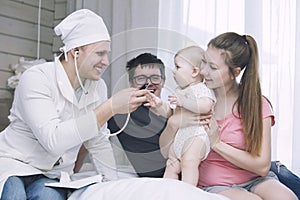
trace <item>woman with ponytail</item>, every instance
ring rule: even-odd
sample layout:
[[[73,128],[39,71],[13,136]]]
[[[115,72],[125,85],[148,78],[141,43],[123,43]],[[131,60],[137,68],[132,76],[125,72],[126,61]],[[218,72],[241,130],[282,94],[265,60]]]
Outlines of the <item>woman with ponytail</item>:
[[[204,77],[206,85],[210,88],[213,89],[217,99],[213,117],[210,122],[208,132],[210,137],[212,150],[205,161],[203,161],[199,167],[199,179],[198,186],[206,191],[221,194],[234,200],[243,198],[245,200],[261,199],[268,200],[296,200],[297,198],[292,191],[279,182],[275,174],[269,171],[271,160],[271,127],[275,122],[271,106],[268,100],[262,95],[259,77],[259,69],[257,45],[253,37],[246,35],[242,36],[236,33],[231,32],[227,32],[216,37],[209,42],[207,48],[203,61],[201,73]],[[237,77],[242,73],[240,81],[237,81]]]

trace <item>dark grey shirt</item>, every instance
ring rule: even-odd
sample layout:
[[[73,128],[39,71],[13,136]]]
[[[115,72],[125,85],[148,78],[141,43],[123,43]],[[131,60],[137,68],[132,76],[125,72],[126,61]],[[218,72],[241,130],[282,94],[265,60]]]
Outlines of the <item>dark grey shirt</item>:
[[[163,117],[157,115],[153,113],[147,108],[141,105],[137,110],[131,113],[130,119],[128,124],[122,133],[118,134],[117,136],[130,162],[134,168],[137,174],[141,177],[162,177],[164,172],[166,163],[166,159],[161,155],[159,145],[159,138],[164,129],[166,125],[167,119]],[[108,121],[108,127],[112,132],[116,132],[122,128],[126,121],[127,115],[116,115]]]

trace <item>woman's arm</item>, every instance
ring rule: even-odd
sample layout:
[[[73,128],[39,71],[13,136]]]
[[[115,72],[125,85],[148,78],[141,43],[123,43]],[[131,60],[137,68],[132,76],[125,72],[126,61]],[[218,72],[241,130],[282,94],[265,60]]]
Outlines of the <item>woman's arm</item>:
[[[218,136],[218,129],[217,124],[215,120],[211,120],[210,129],[209,134],[211,142],[211,148],[220,155],[230,162],[239,167],[257,174],[261,176],[265,176],[269,172],[271,160],[271,125],[272,121],[271,117],[266,117],[268,118],[263,119],[263,135],[262,148],[261,152],[259,156],[254,156],[247,152],[243,150],[238,149],[227,144],[219,140]]]
[[[211,112],[212,108],[214,104],[213,100],[211,98],[207,97],[195,98],[196,99],[184,97],[182,100],[182,107],[183,107],[188,110],[193,111],[191,112],[202,114]]]
[[[213,92],[213,91],[208,88],[202,83],[198,83],[198,84],[191,86],[190,86],[186,89],[181,91],[177,89],[176,96],[177,102],[176,100],[177,105],[184,107],[186,109],[199,114],[203,114],[211,112],[212,109],[216,102],[216,98]]]
[[[162,155],[167,158],[170,145],[172,144],[175,136],[179,128],[190,126],[199,125],[204,125],[204,126],[208,124],[211,117],[211,113],[201,116],[185,109],[183,109],[179,107],[177,107],[174,112],[174,113],[168,120],[166,128],[165,128],[160,137],[159,142],[161,150]]]

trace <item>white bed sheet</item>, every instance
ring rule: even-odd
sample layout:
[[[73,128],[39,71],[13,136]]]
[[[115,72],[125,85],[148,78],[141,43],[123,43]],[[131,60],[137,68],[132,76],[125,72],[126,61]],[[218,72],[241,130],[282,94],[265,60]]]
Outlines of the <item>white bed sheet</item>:
[[[94,184],[76,191],[70,196],[68,200],[181,200],[185,199],[194,200],[229,200],[229,199],[220,195],[209,193],[181,181],[171,179],[155,178],[130,178],[128,179],[123,179],[115,181]]]

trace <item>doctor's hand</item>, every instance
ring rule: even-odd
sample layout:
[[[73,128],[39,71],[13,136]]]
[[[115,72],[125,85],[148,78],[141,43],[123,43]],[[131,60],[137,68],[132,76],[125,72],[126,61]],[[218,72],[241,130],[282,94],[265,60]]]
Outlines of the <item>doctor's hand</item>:
[[[150,93],[149,92],[148,90],[140,90],[133,88],[127,88],[129,89],[124,89],[118,92],[111,97],[112,106],[112,110],[113,114],[124,114],[132,112],[136,110],[140,105],[146,101],[146,94]]]

